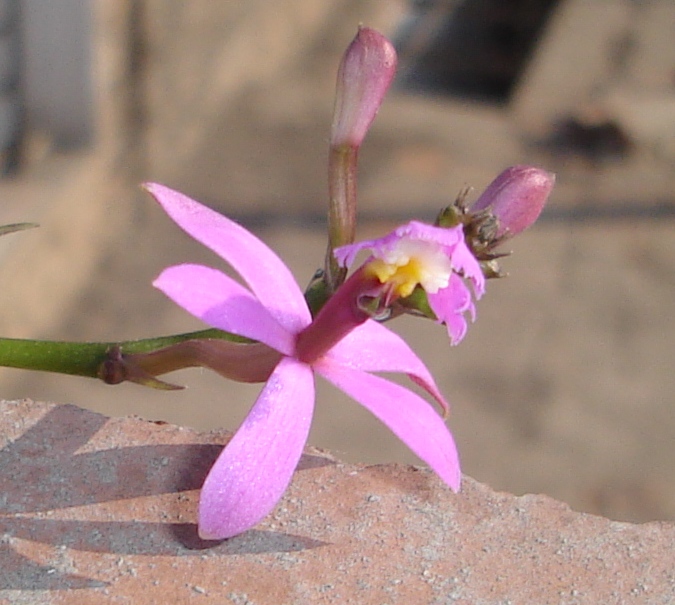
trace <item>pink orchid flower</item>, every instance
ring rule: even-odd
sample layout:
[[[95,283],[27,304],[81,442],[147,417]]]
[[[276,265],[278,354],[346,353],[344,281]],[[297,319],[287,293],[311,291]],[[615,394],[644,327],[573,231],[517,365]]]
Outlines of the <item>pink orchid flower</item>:
[[[162,185],[150,184],[145,186],[174,221],[193,238],[210,248],[232,266],[245,282],[246,287],[218,270],[190,263],[166,268],[153,284],[184,309],[214,327],[258,341],[279,354],[279,358],[251,411],[210,470],[201,492],[199,506],[199,535],[205,539],[222,539],[234,536],[256,525],[275,507],[289,484],[308,437],[315,399],[314,374],[324,377],[374,414],[456,492],[460,485],[460,467],[455,443],[441,416],[420,396],[371,372],[405,372],[447,411],[447,404],[426,367],[399,336],[361,313],[353,302],[361,283],[360,276],[346,281],[312,322],[304,296],[288,268],[267,246],[240,225],[189,198]]]
[[[368,250],[371,255],[364,265],[364,271],[375,276],[388,291],[389,297],[408,297],[418,285],[426,292],[429,304],[438,321],[446,324],[451,342],[454,346],[463,339],[467,330],[466,311],[473,322],[475,318],[475,306],[470,292],[461,277],[468,278],[472,283],[475,297],[480,298],[485,290],[485,279],[479,263],[466,245],[462,226],[447,228],[437,227],[412,220],[383,238],[364,241],[338,248],[333,252],[341,266],[351,266],[360,250]]]

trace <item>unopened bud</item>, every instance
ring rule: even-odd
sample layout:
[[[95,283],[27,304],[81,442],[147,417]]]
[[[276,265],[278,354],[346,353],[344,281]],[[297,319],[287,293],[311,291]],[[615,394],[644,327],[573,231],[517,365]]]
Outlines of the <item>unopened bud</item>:
[[[345,145],[356,148],[360,146],[379,108],[396,72],[397,59],[394,47],[383,35],[370,28],[360,27],[356,36],[344,54],[338,72],[335,104],[331,134],[331,145],[336,147]]]
[[[471,207],[470,211],[474,214],[483,210],[489,210],[498,221],[496,236],[511,237],[525,230],[537,220],[546,202],[555,182],[555,175],[533,166],[517,165],[504,170],[487,188]]]

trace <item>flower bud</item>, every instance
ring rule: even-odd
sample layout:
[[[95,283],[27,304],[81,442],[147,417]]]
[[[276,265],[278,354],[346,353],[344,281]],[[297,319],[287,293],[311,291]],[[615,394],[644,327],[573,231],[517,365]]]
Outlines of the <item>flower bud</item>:
[[[487,188],[471,207],[471,212],[475,213],[484,210],[489,210],[498,220],[496,236],[512,237],[523,231],[533,224],[539,216],[553,187],[555,180],[554,174],[532,166],[518,165],[504,170]]]
[[[384,36],[370,28],[360,27],[356,36],[344,54],[338,71],[335,103],[331,135],[331,146],[335,147],[344,145],[356,148],[360,146],[379,108],[396,72],[397,59],[394,47]]]

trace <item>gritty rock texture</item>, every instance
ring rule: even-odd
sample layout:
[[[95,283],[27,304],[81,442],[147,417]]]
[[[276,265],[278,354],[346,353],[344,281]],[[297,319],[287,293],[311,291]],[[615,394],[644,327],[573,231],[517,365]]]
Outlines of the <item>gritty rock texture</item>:
[[[22,401],[0,401],[0,603],[209,603],[230,604],[357,603],[369,604],[454,603],[462,604],[631,603],[665,604],[675,602],[675,526],[663,522],[635,526],[577,512],[545,496],[499,494],[465,476],[461,494],[455,496],[429,471],[415,467],[346,465],[320,450],[307,449],[287,495],[269,518],[242,536],[221,542],[204,542],[197,538],[195,521],[198,488],[229,433],[199,433],[189,429],[132,418],[109,418],[77,407]]]

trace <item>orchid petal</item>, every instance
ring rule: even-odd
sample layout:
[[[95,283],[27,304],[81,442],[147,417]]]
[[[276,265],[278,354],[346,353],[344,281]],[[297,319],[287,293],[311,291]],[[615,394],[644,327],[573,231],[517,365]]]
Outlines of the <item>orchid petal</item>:
[[[485,278],[479,263],[466,244],[463,243],[455,248],[452,255],[452,261],[453,267],[461,273],[461,274],[472,282],[474,288],[474,292],[477,299],[481,298],[485,291]]]
[[[440,322],[446,323],[452,346],[459,344],[467,332],[467,323],[463,313],[468,311],[473,320],[475,316],[475,310],[469,290],[460,277],[453,273],[450,279],[448,286],[433,294],[428,294],[429,305]]]
[[[403,387],[378,376],[373,375],[338,364],[328,359],[322,359],[314,365],[314,370],[356,400],[379,419],[421,459],[425,462],[455,491],[459,490],[461,475],[457,449],[452,435],[440,416],[435,412],[430,404],[414,393]]]
[[[462,226],[451,228],[442,228],[416,221],[411,221],[397,228],[391,233],[383,237],[338,247],[333,252],[336,259],[341,266],[349,267],[354,261],[358,253],[363,250],[370,250],[374,257],[380,258],[390,250],[398,245],[401,239],[407,239],[431,242],[451,251],[463,240]]]
[[[201,491],[199,506],[199,536],[204,539],[223,539],[242,533],[262,520],[277,504],[290,482],[308,436],[314,405],[314,383],[311,368],[291,358],[284,358],[278,365],[243,423],[216,461],[206,479]]]
[[[165,269],[153,284],[181,307],[211,326],[242,336],[260,341],[285,354],[291,354],[295,346],[295,336],[281,325],[258,300],[243,286],[218,270],[200,265],[184,264]]]
[[[145,188],[155,198],[174,221],[192,237],[218,254],[240,274],[260,301],[276,319],[280,323],[288,330],[296,333],[311,322],[310,313],[301,290],[290,271],[274,252],[255,236],[241,226],[222,215],[180,193],[162,185],[154,183],[145,183]]]
[[[464,338],[468,330],[468,325],[466,320],[462,314],[454,314],[447,317],[444,322],[446,326],[451,346],[457,346]]]
[[[343,366],[366,372],[388,372],[405,373],[436,400],[442,408],[446,415],[449,410],[449,405],[438,388],[431,374],[422,361],[402,338],[381,324],[370,320],[353,330],[327,352],[325,357]]]

